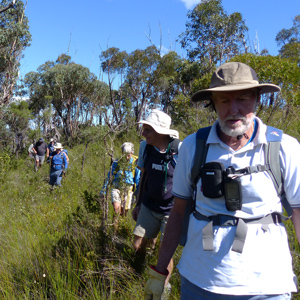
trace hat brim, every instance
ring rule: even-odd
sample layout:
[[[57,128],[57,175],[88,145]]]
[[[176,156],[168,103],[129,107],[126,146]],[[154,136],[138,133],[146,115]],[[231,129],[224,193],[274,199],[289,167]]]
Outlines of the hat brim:
[[[261,94],[278,92],[282,89],[278,86],[273,84],[256,84],[258,85],[252,84],[244,84],[242,85],[226,85],[202,90],[197,92],[192,95],[191,100],[194,102],[196,102],[204,100],[210,100],[212,92],[223,92],[236,91],[243,90],[259,88]]]
[[[173,129],[169,129],[158,126],[150,122],[146,121],[141,121],[137,123],[141,124],[145,124],[150,126],[159,134],[165,135],[169,135],[171,138],[174,134],[174,130]]]

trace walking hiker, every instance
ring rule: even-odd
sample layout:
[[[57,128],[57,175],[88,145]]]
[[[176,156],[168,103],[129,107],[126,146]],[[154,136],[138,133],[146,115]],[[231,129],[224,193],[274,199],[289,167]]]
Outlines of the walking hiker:
[[[174,197],[171,193],[173,182],[173,174],[175,167],[180,141],[172,136],[178,136],[178,131],[170,129],[171,121],[171,117],[159,110],[153,109],[147,118],[141,121],[142,127],[142,134],[146,139],[140,146],[138,162],[138,166],[142,171],[140,187],[140,192],[136,206],[132,213],[133,219],[137,221],[133,232],[134,236],[133,244],[136,251],[139,266],[137,268],[142,268],[144,261],[148,239],[155,239],[161,230],[161,242],[164,235],[164,230],[169,217],[170,212],[173,206]],[[171,274],[173,267],[172,261],[170,261],[168,266],[169,274]],[[167,279],[166,285],[170,286]]]
[[[35,163],[36,161],[35,167],[35,171],[38,171],[41,167],[44,162],[45,158],[45,155],[47,151],[47,145],[44,140],[43,138],[40,138],[36,144],[34,145],[33,150],[35,154]]]
[[[35,142],[35,140],[33,140],[33,141],[28,148],[28,154],[29,158],[34,160],[35,163],[35,153],[33,149]]]
[[[111,201],[113,205],[114,209],[116,215],[126,215],[127,211],[131,208],[133,195],[134,191],[138,188],[140,177],[140,171],[137,167],[137,158],[134,154],[134,146],[131,142],[126,142],[121,146],[122,152],[122,156],[119,160],[115,160],[112,165],[104,185],[100,192],[100,195],[104,196],[108,187],[110,181],[113,187],[111,191]]]
[[[203,129],[187,137],[182,144],[173,182],[173,193],[175,201],[167,226],[157,265],[150,268],[150,277],[145,288],[145,299],[159,299],[168,273],[167,267],[180,240],[185,211],[194,194],[196,195],[194,211],[190,216],[186,242],[178,267],[181,278],[181,300],[219,299],[226,300],[291,299],[291,293],[297,290],[296,279],[292,267],[292,261],[285,228],[283,224],[282,207],[284,192],[292,212],[292,219],[298,240],[300,240],[300,149],[298,141],[275,128],[266,126],[254,113],[260,101],[261,94],[279,92],[281,88],[273,84],[260,84],[254,70],[245,64],[237,62],[230,62],[222,65],[212,75],[210,88],[198,91],[191,97],[194,102],[208,100],[216,112],[218,119],[209,130],[202,147],[199,147]],[[198,182],[191,169],[202,153],[204,158],[202,165],[197,171],[200,178]],[[204,149],[208,149],[206,155]],[[282,185],[283,191],[279,191]],[[281,186],[280,177],[283,181]]]
[[[61,184],[62,176],[65,174],[68,167],[68,162],[65,153],[61,150],[63,150],[62,144],[57,142],[54,146],[54,152],[50,153],[50,166],[51,164],[50,173],[50,177],[49,184],[53,187],[54,185],[61,186]]]
[[[47,161],[50,155],[50,153],[54,152],[54,146],[56,142],[54,138],[52,138],[51,137],[50,142],[47,147]]]

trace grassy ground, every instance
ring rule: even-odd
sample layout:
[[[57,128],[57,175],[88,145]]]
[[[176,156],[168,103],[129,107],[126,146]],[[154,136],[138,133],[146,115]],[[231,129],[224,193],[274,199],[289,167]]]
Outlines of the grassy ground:
[[[103,223],[103,213],[98,195],[108,168],[109,160],[101,146],[94,144],[88,148],[82,170],[82,155],[85,147],[79,146],[69,150],[70,165],[61,187],[51,191],[48,183],[49,165],[44,164],[38,172],[34,172],[33,163],[27,159],[21,159],[8,171],[2,171],[0,178],[0,211],[0,299],[75,299],[143,299],[143,287],[148,276],[146,270],[136,273],[136,260],[131,242],[134,223],[130,215],[119,219],[118,226],[114,225],[112,207],[108,202],[110,208],[107,221]],[[290,237],[290,242],[294,260],[295,271],[299,277],[299,252],[292,225],[288,222],[287,227]],[[177,269],[171,277],[172,295],[170,299],[180,299],[180,282]],[[153,251],[149,252],[145,263],[145,267],[156,262],[158,248]],[[179,259],[181,250],[179,247],[175,255],[175,265]],[[296,294],[293,299],[300,299]]]

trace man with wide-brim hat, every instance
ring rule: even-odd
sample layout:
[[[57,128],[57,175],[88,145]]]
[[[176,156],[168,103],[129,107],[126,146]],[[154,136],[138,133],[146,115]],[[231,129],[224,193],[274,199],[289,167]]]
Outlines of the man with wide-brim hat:
[[[261,94],[266,93],[272,93],[280,91],[280,87],[276,85],[268,83],[264,84],[260,84],[258,80],[257,76],[254,70],[250,67],[242,63],[236,62],[231,62],[224,64],[215,71],[212,76],[210,86],[208,89],[201,90],[192,95],[192,101],[197,102],[203,100],[211,100],[212,92],[229,92],[245,90],[250,89],[258,89]]]
[[[178,131],[171,129],[171,117],[162,111],[154,108],[147,117],[147,118],[139,122],[142,126],[142,134],[146,139],[140,144],[139,155],[137,166],[142,170],[142,178],[140,182],[139,192],[137,204],[132,214],[134,219],[137,221],[134,231],[134,240],[133,245],[137,252],[137,255],[145,255],[147,239],[155,239],[160,231],[162,234],[161,239],[162,241],[164,229],[173,205],[174,196],[172,194],[172,180],[177,158],[179,144],[180,144]],[[168,269],[170,275],[172,270],[172,264],[171,262]]]
[[[59,186],[61,186],[61,182],[63,174],[65,174],[66,171],[68,167],[68,161],[66,155],[63,151],[63,147],[61,143],[57,143],[52,147],[54,147],[54,151],[50,154],[50,166],[51,164],[50,173],[50,177],[49,184],[53,187],[54,185]]]
[[[145,288],[145,299],[150,299],[154,294],[156,298],[162,292],[168,265],[179,242],[185,210],[189,199],[195,195],[195,208],[190,217],[186,243],[178,267],[181,278],[181,299],[220,299],[224,300],[281,299],[290,299],[291,293],[297,291],[296,282],[286,232],[283,223],[281,198],[271,177],[270,168],[265,162],[267,155],[266,146],[278,139],[280,148],[276,153],[276,157],[269,161],[278,166],[282,176],[284,190],[289,205],[292,209],[292,220],[299,241],[300,235],[300,147],[298,141],[275,128],[267,126],[254,114],[261,94],[280,92],[280,87],[270,83],[260,84],[253,68],[238,62],[230,62],[222,65],[212,75],[210,87],[195,93],[192,97],[193,101],[210,100],[217,114],[218,119],[209,130],[206,140],[207,154],[199,172],[200,178],[194,190],[191,171],[196,155],[196,133],[189,136],[182,142],[178,162],[174,173],[172,194],[176,197],[166,229],[157,265],[151,269],[152,273]]]

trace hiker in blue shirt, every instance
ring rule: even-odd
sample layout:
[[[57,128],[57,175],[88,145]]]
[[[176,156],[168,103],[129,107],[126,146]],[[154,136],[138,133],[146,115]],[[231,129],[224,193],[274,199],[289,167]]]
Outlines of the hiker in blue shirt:
[[[63,174],[64,174],[67,169],[68,165],[68,162],[65,154],[62,152],[63,148],[61,144],[62,143],[57,143],[53,146],[55,151],[50,154],[51,165],[50,172],[50,177],[49,184],[53,186],[56,185],[61,186],[61,182]]]
[[[100,192],[100,196],[104,196],[106,192],[109,182],[112,186],[111,195],[111,199],[114,209],[115,213],[118,215],[126,215],[127,212],[131,207],[133,195],[134,190],[138,188],[140,177],[140,171],[137,167],[137,157],[133,155],[134,151],[134,145],[129,142],[125,142],[121,147],[123,156],[119,159],[113,162],[104,185]]]
[[[54,138],[52,138],[51,137],[50,142],[47,147],[47,159],[49,158],[50,154],[51,153],[55,151],[54,148],[55,142],[56,142]]]

